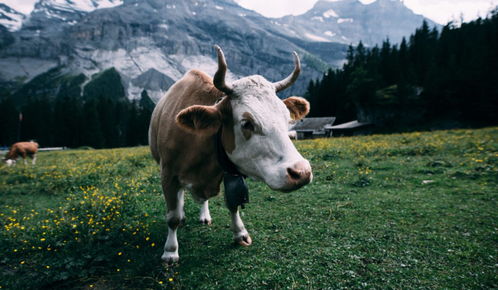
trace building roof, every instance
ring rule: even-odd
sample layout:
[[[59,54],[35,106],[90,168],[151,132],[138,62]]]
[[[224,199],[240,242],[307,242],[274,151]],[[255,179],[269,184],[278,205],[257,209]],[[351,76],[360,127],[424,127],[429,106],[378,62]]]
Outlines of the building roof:
[[[339,129],[354,129],[360,127],[366,126],[371,124],[372,123],[362,122],[358,122],[358,120],[354,120],[354,121],[349,122],[333,126],[326,126],[326,129],[338,130]]]
[[[300,120],[295,124],[291,130],[300,131],[318,131],[322,130],[327,126],[332,126],[335,121],[336,117],[319,117],[315,118],[305,118]]]

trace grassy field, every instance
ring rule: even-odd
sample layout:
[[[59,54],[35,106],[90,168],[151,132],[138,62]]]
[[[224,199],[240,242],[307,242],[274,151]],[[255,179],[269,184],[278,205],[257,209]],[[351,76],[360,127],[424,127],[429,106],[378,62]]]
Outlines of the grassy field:
[[[37,166],[0,167],[0,289],[50,288],[119,289],[127,288],[226,289],[280,288],[302,289],[373,288],[498,288],[498,128],[298,141],[297,148],[312,162],[315,178],[311,185],[290,194],[273,192],[262,184],[250,181],[251,202],[242,213],[254,245],[245,249],[232,244],[229,215],[221,196],[211,201],[212,227],[198,224],[198,206],[188,194],[185,207],[187,222],[179,231],[180,265],[166,267],[159,261],[166,235],[165,206],[160,187],[158,167],[153,161],[146,147],[109,150],[65,151],[39,154]]]

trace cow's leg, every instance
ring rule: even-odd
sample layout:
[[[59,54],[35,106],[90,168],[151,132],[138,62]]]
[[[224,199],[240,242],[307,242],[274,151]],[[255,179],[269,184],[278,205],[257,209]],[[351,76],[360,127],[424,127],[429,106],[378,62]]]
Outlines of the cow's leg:
[[[31,156],[32,160],[32,165],[35,165],[36,163],[36,158],[37,160],[36,154],[34,154]]]
[[[201,223],[209,225],[211,225],[212,221],[212,219],[210,215],[209,206],[208,200],[205,200],[201,202],[200,216],[199,218]]]
[[[177,182],[163,182],[163,190],[166,198],[167,206],[168,210],[166,218],[168,226],[168,234],[166,242],[164,247],[164,251],[162,256],[162,260],[169,264],[172,264],[179,261],[177,234],[177,229],[184,217],[183,204],[184,206],[184,192],[180,188]]]
[[[27,153],[23,151],[21,152],[20,153],[21,157],[23,158],[24,164],[25,165],[27,165],[27,159],[26,161],[27,155]]]
[[[252,241],[241,219],[239,214],[238,207],[234,209],[232,208],[228,208],[230,209],[231,219],[231,227],[230,227],[233,233],[233,235],[234,241],[243,246],[248,246],[252,244]]]
[[[196,203],[200,204],[201,206],[200,210],[199,221],[203,224],[211,225],[212,221],[212,219],[210,215],[208,199],[201,197],[200,197],[194,193],[193,192],[192,196]]]

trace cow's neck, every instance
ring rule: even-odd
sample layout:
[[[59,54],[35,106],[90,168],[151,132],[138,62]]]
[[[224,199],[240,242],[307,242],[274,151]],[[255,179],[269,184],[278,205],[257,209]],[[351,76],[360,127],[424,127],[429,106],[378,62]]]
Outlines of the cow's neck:
[[[240,172],[235,164],[229,159],[222,142],[223,125],[214,137],[215,148],[218,162],[223,171],[223,175],[226,203],[230,209],[236,209],[239,205],[244,209],[244,204],[249,202],[248,188],[245,182],[246,176]]]
[[[241,176],[245,178],[246,176],[240,172],[235,164],[229,159],[224,146],[222,138],[223,126],[222,126],[214,137],[214,141],[215,145],[217,158],[218,162],[222,169],[224,173],[236,176]]]

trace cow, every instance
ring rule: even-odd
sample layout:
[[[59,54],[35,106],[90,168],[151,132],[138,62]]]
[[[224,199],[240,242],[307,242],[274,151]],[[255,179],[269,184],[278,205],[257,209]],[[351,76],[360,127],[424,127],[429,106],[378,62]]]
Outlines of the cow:
[[[15,165],[18,156],[22,156],[25,166],[27,163],[26,157],[32,158],[32,164],[35,165],[36,163],[36,154],[38,150],[39,144],[33,141],[29,142],[18,142],[13,144],[5,156],[4,161],[8,166]]]
[[[231,229],[234,241],[243,246],[252,245],[252,240],[239,215],[239,203],[229,202],[227,182],[240,190],[241,176],[247,176],[264,182],[273,190],[288,192],[295,190],[311,182],[313,176],[309,161],[303,158],[287,135],[289,124],[292,119],[299,120],[309,113],[310,105],[305,99],[298,97],[290,97],[282,101],[276,94],[292,85],[299,75],[301,67],[298,55],[294,52],[294,70],[287,78],[275,83],[270,82],[260,75],[249,76],[230,83],[225,81],[227,65],[223,52],[219,46],[215,46],[218,60],[218,68],[213,79],[200,70],[190,70],[167,91],[157,104],[152,114],[149,130],[149,144],[152,155],[160,167],[161,183],[167,206],[166,218],[168,227],[168,234],[161,259],[170,265],[179,261],[178,251],[177,228],[184,220],[184,190],[191,190],[194,200],[201,204],[199,222],[210,225],[212,221],[207,200],[219,194],[221,181],[225,182],[225,200],[231,216]],[[230,164],[234,169],[227,173],[226,163]],[[226,180],[234,178],[236,183]]]

